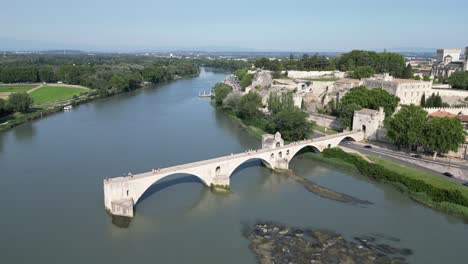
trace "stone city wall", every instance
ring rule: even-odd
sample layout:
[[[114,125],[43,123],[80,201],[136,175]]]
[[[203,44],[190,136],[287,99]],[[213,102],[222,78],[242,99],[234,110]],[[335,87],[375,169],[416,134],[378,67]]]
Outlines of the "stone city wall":
[[[326,115],[315,113],[310,113],[309,116],[309,120],[316,122],[316,124],[325,127],[335,129],[340,129],[341,127],[340,123],[337,117]]]
[[[468,107],[431,107],[429,108],[425,108],[423,109],[429,113],[429,114],[440,111],[443,111],[451,113],[457,115],[460,113],[464,115],[468,115]]]
[[[345,76],[345,72],[335,71],[288,71],[288,77],[292,78],[301,79],[305,78],[306,79],[321,78],[331,76],[337,78],[344,78]]]

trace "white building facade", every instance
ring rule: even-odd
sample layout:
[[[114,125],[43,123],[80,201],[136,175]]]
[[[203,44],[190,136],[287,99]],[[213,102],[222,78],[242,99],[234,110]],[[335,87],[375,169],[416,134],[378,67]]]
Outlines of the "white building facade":
[[[460,59],[461,49],[438,49],[437,52],[436,62],[433,65],[432,69],[432,73],[433,77],[439,80],[445,80],[449,78],[454,72],[461,71],[468,71],[468,47],[465,48],[465,56],[464,61]]]
[[[360,130],[364,132],[364,137],[369,140],[376,140],[384,137],[384,123],[385,115],[384,108],[380,107],[378,111],[370,109],[362,109],[354,112],[353,120],[353,124],[352,131],[358,131]]]
[[[421,99],[423,94],[425,94],[426,98],[431,94],[432,85],[432,81],[427,81],[408,79],[400,79],[394,78],[387,74],[385,74],[382,76],[364,79],[364,85],[370,89],[375,88],[381,88],[389,93],[394,95],[400,98],[400,104],[411,104],[420,105]]]

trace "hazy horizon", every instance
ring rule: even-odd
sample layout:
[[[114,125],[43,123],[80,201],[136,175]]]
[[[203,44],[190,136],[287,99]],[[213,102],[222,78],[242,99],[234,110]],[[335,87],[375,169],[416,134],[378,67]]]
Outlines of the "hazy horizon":
[[[34,51],[64,49],[89,51],[116,52],[148,51],[161,52],[178,50],[266,52],[344,52],[354,49],[383,50],[420,50],[429,52],[439,48],[462,48],[468,46],[468,40],[463,14],[468,13],[468,2],[459,0],[446,0],[443,6],[451,6],[450,12],[445,12],[435,0],[424,1],[420,0],[406,1],[401,0],[385,3],[367,0],[355,1],[311,1],[301,0],[288,2],[280,1],[250,1],[242,0],[230,3],[211,0],[201,0],[187,3],[181,0],[165,1],[135,0],[130,3],[106,0],[97,2],[86,0],[78,2],[49,0],[39,1],[18,0],[2,4],[5,11],[0,18],[0,23],[7,26],[0,27],[0,51]]]

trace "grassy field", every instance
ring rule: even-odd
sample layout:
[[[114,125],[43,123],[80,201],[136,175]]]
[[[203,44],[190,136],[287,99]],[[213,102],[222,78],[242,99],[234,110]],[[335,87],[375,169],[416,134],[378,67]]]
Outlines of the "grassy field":
[[[69,99],[76,95],[79,95],[87,90],[83,88],[72,87],[56,86],[50,86],[46,85],[41,88],[34,91],[30,94],[34,100],[34,104],[41,104],[56,101],[60,101],[64,100]]]
[[[386,160],[372,156],[368,156],[369,159],[376,163],[380,164],[386,168],[401,174],[409,178],[421,180],[431,185],[442,188],[447,189],[452,189],[459,190],[468,200],[468,187],[463,186],[460,184],[451,181],[443,177],[429,173],[418,170],[414,168],[407,167],[398,163],[392,161]]]
[[[38,86],[39,85],[27,84],[25,85],[0,85],[0,93],[10,93],[25,92],[33,88]]]

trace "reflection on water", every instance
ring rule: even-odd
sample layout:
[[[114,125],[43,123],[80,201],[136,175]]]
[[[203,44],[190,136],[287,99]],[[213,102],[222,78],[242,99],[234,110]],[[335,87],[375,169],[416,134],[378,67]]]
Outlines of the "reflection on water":
[[[131,222],[131,220],[132,218],[120,216],[113,215],[111,216],[112,220],[112,224],[120,228],[128,228]]]
[[[35,126],[34,122],[30,122],[23,124],[14,129],[14,133],[13,133],[15,137],[18,141],[26,141],[33,140],[34,136],[36,132],[35,130]]]

